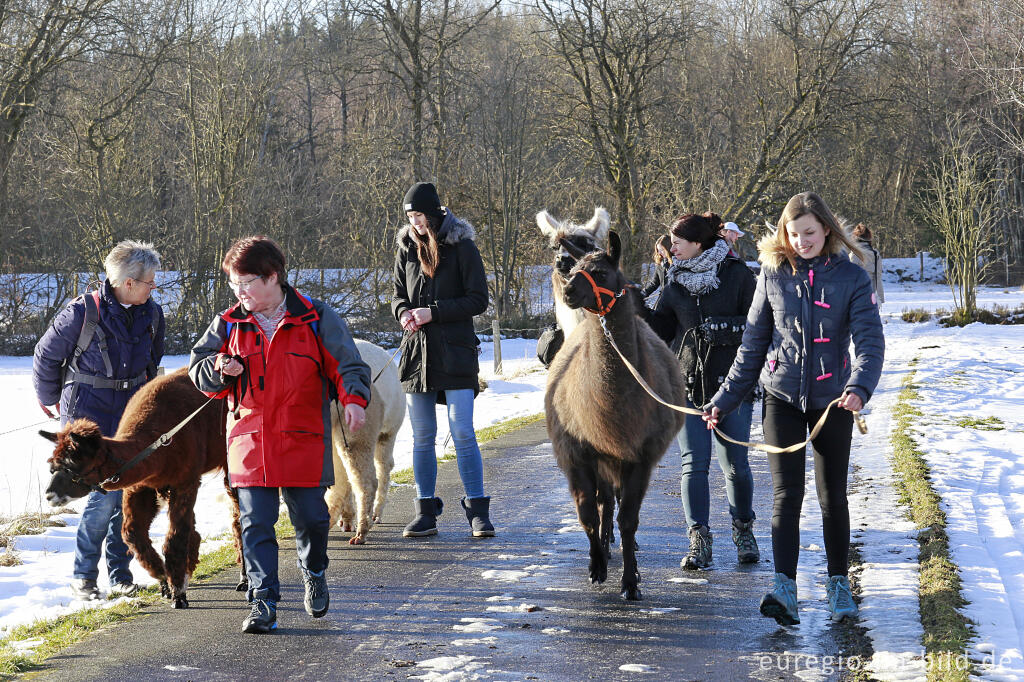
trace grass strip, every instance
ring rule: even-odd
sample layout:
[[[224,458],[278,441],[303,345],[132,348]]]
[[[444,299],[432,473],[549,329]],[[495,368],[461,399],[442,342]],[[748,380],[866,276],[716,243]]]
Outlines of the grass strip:
[[[38,668],[44,660],[77,643],[102,628],[129,620],[138,615],[146,606],[167,605],[167,601],[160,595],[158,586],[154,585],[141,590],[136,598],[116,604],[107,608],[90,608],[48,620],[43,620],[14,628],[0,642],[0,679],[9,679],[16,675]],[[222,571],[236,566],[234,546],[229,533],[221,537],[226,540],[224,545],[202,555],[190,581],[190,585],[200,583],[216,575]],[[41,639],[41,643],[27,652],[22,652],[15,648],[14,642]]]
[[[919,388],[914,382],[916,360],[910,364],[911,370],[904,380],[893,412],[894,426],[891,437],[894,469],[898,475],[897,490],[901,502],[909,508],[912,521],[918,529],[920,577],[919,582],[919,609],[924,632],[923,643],[925,648],[928,680],[967,681],[974,672],[973,664],[964,664],[964,653],[974,634],[971,622],[959,611],[966,603],[961,594],[961,582],[958,568],[951,559],[946,531],[946,517],[940,506],[940,497],[931,486],[929,470],[924,456],[913,436],[913,425],[924,416],[914,403],[920,400]]]

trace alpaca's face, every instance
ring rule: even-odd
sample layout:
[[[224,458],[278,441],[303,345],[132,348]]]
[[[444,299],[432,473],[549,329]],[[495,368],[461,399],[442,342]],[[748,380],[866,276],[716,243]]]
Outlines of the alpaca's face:
[[[45,492],[46,499],[54,507],[62,506],[72,500],[83,497],[91,491],[91,479],[96,477],[98,470],[95,464],[98,448],[94,438],[65,430],[56,434],[40,433],[45,437],[55,442],[56,446],[53,454],[49,459],[51,480]]]

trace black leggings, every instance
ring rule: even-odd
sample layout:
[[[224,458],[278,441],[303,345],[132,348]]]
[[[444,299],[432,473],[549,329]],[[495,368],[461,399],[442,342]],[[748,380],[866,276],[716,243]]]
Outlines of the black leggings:
[[[847,495],[847,479],[852,433],[853,416],[849,410],[833,407],[827,421],[813,442],[815,478],[821,513],[829,576],[847,575],[850,528]],[[795,580],[799,551],[799,525],[805,487],[805,451],[783,454],[767,454],[773,484],[774,498],[772,521],[772,536],[775,570]],[[763,405],[762,423],[766,444],[785,447],[804,441],[825,410],[820,409],[803,412],[793,405],[771,394],[766,394]]]

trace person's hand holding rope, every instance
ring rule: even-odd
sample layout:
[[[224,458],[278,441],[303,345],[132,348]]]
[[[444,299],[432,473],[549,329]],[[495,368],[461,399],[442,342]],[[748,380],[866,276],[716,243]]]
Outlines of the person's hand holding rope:
[[[352,432],[358,431],[365,424],[365,412],[364,408],[354,403],[349,403],[345,405],[344,417],[346,427]]]
[[[241,375],[244,370],[243,364],[233,357],[225,354],[218,354],[214,364],[214,369],[224,375],[235,377]]]

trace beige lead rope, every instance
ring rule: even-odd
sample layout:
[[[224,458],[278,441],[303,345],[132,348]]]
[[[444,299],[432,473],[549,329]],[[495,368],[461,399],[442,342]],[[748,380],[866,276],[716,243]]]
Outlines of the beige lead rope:
[[[716,426],[711,425],[715,432],[723,439],[734,444],[775,454],[791,453],[803,450],[817,436],[824,425],[831,409],[839,403],[841,397],[833,400],[811,430],[808,438],[804,441],[784,448],[763,443],[742,442],[731,438]],[[599,317],[604,334],[629,371],[650,396],[663,405],[678,412],[703,417],[703,411],[669,403],[656,394],[645,380],[621,352],[606,326],[605,317]],[[867,434],[867,426],[859,412],[853,412],[858,428],[862,434]]]

